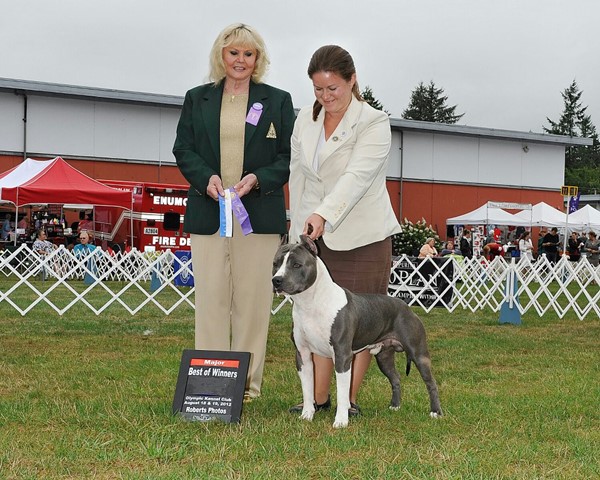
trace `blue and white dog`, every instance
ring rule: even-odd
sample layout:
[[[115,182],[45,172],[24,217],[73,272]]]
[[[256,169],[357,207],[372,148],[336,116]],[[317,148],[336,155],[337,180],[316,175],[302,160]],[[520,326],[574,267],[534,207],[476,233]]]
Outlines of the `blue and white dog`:
[[[428,389],[430,400],[430,416],[437,417],[442,415],[437,385],[431,371],[431,363],[424,325],[403,300],[379,294],[354,294],[334,283],[324,264],[318,256],[316,246],[310,238],[302,235],[300,244],[288,244],[280,246],[274,258],[272,283],[276,292],[289,294],[293,299],[293,338],[296,348],[296,364],[302,386],[303,404],[301,418],[311,421],[315,412],[314,401],[314,379],[312,353],[333,359],[336,374],[337,390],[337,410],[333,425],[335,429],[348,426],[349,397],[353,354],[366,349],[375,355],[379,368],[391,383],[392,393],[390,408],[399,409],[401,396],[400,376],[395,367],[395,353],[405,351],[407,360],[406,374],[410,371],[411,361],[415,364]]]

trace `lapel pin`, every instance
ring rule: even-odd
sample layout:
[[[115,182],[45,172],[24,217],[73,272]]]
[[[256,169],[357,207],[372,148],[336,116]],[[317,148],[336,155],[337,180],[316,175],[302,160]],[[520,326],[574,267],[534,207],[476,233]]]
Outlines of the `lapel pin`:
[[[271,138],[276,139],[277,137],[275,128],[272,122],[271,121],[269,129],[267,133],[266,138]]]

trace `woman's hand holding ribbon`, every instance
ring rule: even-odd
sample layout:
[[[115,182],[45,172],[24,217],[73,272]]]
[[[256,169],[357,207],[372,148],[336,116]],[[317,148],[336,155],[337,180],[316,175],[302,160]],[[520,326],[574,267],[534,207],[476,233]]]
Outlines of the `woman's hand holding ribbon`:
[[[224,190],[221,179],[218,175],[212,175],[209,179],[208,185],[206,189],[206,194],[216,201],[219,201],[219,196],[224,196]]]
[[[258,178],[254,173],[250,173],[245,176],[233,187],[237,193],[238,197],[242,197],[248,193],[255,188],[258,183]]]

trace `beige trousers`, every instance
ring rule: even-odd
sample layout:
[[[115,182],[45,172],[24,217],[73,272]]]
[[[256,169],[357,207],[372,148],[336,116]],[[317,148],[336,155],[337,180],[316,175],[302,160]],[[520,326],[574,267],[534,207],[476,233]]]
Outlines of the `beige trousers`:
[[[239,226],[234,221],[233,238],[220,237],[219,232],[212,235],[191,235],[192,260],[195,284],[195,348],[199,350],[245,351],[252,353],[246,386],[246,392],[252,397],[258,397],[261,391],[269,322],[273,296],[271,280],[273,259],[279,244],[280,238],[279,234],[250,234],[244,237]]]

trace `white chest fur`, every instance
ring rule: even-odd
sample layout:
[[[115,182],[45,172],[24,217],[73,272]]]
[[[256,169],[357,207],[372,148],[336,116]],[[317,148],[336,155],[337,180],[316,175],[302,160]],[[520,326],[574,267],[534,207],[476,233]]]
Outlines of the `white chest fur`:
[[[321,260],[317,258],[317,266],[318,272],[316,282],[308,289],[301,293],[294,295],[293,315],[294,329],[294,338],[299,349],[306,348],[313,352],[325,357],[333,358],[333,351],[330,341],[332,326],[339,312],[347,303],[347,298],[344,290],[333,282]]]

